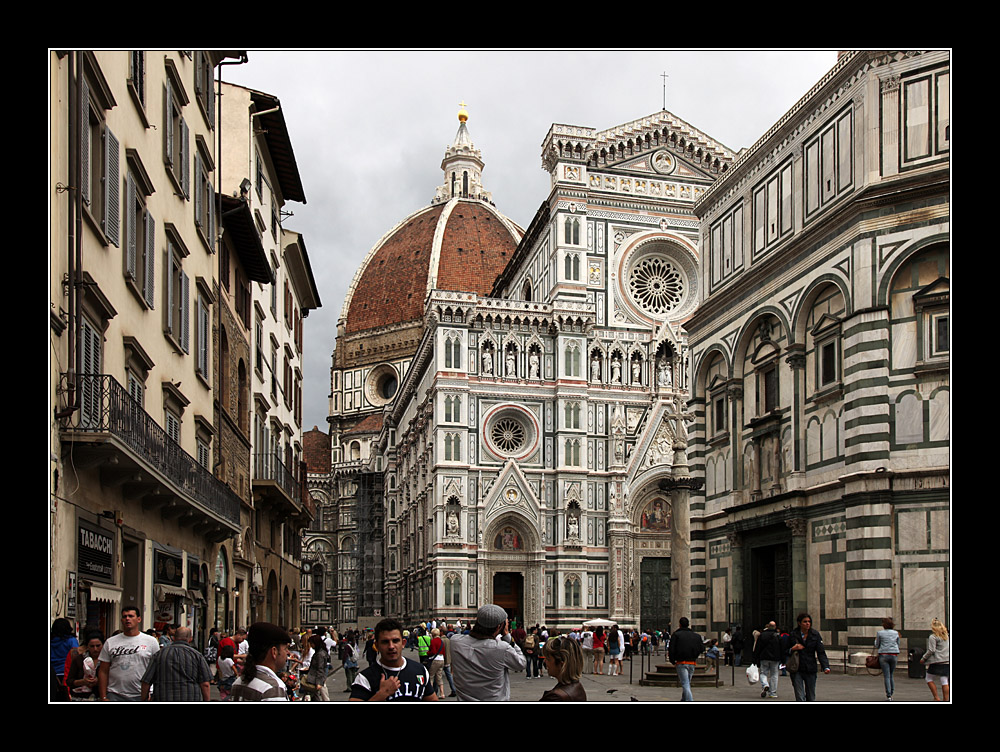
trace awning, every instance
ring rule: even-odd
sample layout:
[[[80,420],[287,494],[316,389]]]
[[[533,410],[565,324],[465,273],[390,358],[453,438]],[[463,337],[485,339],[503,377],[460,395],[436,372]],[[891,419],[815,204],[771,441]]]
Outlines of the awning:
[[[196,601],[206,601],[200,590],[190,589],[186,591],[186,597],[191,600]]]
[[[116,587],[100,585],[89,583],[90,596],[90,600],[106,602],[117,604],[121,603],[122,595],[122,590]]]
[[[187,590],[176,586],[160,584],[155,584],[154,589],[155,599],[157,603],[164,602],[167,596],[171,595],[186,598],[190,598]]]

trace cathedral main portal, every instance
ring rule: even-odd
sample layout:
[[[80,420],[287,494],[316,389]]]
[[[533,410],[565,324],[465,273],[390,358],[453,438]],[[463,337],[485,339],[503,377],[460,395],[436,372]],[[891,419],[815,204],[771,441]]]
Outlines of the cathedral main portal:
[[[499,572],[494,575],[493,582],[493,602],[506,610],[513,624],[515,618],[518,625],[524,626],[524,576],[517,572]]]

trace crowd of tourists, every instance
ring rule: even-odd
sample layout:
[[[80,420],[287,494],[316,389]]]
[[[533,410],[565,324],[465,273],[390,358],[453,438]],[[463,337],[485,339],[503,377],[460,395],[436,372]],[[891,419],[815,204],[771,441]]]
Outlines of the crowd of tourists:
[[[745,639],[739,625],[716,639],[703,640],[682,617],[677,631],[621,629],[616,623],[587,624],[563,633],[538,624],[527,626],[510,619],[502,607],[490,604],[480,607],[475,620],[468,623],[433,620],[406,627],[394,619],[384,619],[372,628],[342,632],[322,626],[292,630],[262,621],[228,633],[213,627],[203,652],[194,648],[191,628],[172,625],[140,632],[141,614],[134,606],[122,609],[122,628],[106,639],[98,630],[85,630],[78,638],[67,618],[55,619],[50,634],[51,700],[188,702],[209,701],[214,684],[222,701],[330,701],[328,677],[341,668],[349,701],[413,701],[454,697],[461,701],[509,701],[511,677],[523,672],[526,680],[549,678],[557,683],[538,697],[544,701],[586,701],[586,692],[579,679],[586,674],[616,676],[623,674],[623,661],[663,649],[676,668],[683,700],[692,700],[691,680],[701,655],[736,667],[749,660],[748,678],[761,684],[761,698],[776,697],[780,676],[790,675],[796,700],[816,700],[816,675],[831,671],[822,640],[808,613],[800,613],[792,630],[779,629],[773,621]],[[935,618],[921,663],[926,665],[927,681],[934,700],[950,700],[948,629]],[[872,661],[883,673],[887,700],[892,699],[900,639],[891,618],[885,618],[873,642]]]

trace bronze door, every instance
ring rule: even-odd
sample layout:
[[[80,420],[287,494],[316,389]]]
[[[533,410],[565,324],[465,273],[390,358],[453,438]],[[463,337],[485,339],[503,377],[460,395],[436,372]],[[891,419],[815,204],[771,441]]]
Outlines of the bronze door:
[[[646,557],[642,560],[640,570],[640,629],[644,630],[650,628],[666,631],[669,627],[676,629],[676,625],[670,625],[670,557],[656,558]]]

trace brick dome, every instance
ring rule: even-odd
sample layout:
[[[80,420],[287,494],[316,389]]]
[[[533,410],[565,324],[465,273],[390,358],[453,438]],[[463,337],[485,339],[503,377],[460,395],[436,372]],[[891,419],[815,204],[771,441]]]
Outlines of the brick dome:
[[[433,289],[489,294],[494,282],[512,256],[523,233],[522,229],[482,199],[455,198],[423,208],[407,217],[383,237],[369,252],[357,272],[346,297],[341,316],[347,335],[422,319],[426,294]]]

